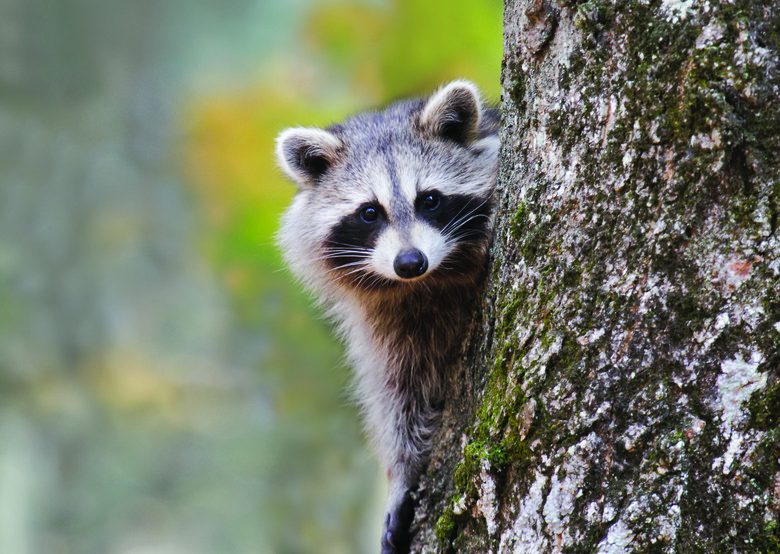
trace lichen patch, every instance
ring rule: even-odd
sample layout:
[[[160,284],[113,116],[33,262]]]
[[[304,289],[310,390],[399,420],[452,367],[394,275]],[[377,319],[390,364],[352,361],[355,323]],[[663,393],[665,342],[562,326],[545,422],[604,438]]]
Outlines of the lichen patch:
[[[634,538],[634,534],[622,519],[610,527],[607,535],[598,545],[598,549],[596,554],[624,554],[631,551]]]
[[[759,372],[758,368],[765,358],[759,350],[753,350],[746,361],[742,353],[738,353],[734,359],[725,360],[721,365],[721,374],[717,380],[717,394],[712,407],[719,415],[723,437],[729,441],[726,451],[722,457],[716,457],[712,464],[713,469],[719,469],[725,474],[730,473],[733,462],[744,450],[743,444],[746,440],[747,434],[740,429],[747,420],[747,415],[744,409],[744,405],[750,398],[752,394],[764,388],[767,382],[767,373]]]
[[[497,529],[497,515],[496,486],[495,481],[490,473],[490,462],[486,459],[481,460],[481,470],[480,479],[481,481],[479,497],[476,503],[476,511],[484,517],[487,526],[488,534],[493,535]]]
[[[544,490],[548,481],[547,477],[537,471],[533,483],[528,492],[519,503],[517,516],[511,525],[501,535],[498,554],[513,554],[517,552],[543,552],[547,550],[549,542],[543,530],[543,523],[541,512],[544,501]]]

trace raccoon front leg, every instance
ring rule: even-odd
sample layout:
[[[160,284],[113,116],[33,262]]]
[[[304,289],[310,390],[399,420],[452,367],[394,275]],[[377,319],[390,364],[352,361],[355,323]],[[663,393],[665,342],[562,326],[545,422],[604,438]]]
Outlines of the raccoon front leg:
[[[414,514],[414,504],[411,493],[417,486],[419,478],[427,460],[431,434],[438,416],[438,411],[430,406],[425,398],[405,398],[400,394],[396,394],[394,399],[387,403],[385,413],[386,417],[382,439],[386,443],[380,446],[386,466],[389,489],[385,512],[384,529],[381,543],[382,547],[381,554],[405,554],[409,552],[410,528]]]

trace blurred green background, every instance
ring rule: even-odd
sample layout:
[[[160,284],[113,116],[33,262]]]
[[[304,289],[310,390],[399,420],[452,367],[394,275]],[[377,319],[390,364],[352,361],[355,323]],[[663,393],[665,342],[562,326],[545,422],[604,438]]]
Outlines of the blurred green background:
[[[406,95],[426,93],[452,77],[475,80],[493,101],[498,99],[501,50],[501,3],[497,0],[387,1],[237,0],[0,0],[0,554],[180,553],[366,553],[378,550],[384,482],[374,459],[365,447],[358,416],[345,391],[349,372],[316,309],[283,268],[273,238],[279,214],[294,193],[272,160],[273,137],[287,125],[323,125],[356,111]]]

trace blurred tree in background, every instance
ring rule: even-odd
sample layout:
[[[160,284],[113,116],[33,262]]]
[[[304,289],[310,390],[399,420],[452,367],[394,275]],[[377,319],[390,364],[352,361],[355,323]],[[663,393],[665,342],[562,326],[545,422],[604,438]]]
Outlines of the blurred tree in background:
[[[273,138],[284,126],[322,124],[404,95],[426,93],[450,78],[467,77],[497,95],[501,45],[500,1],[356,2],[233,0],[0,0],[0,553],[340,553],[373,551],[378,541],[382,492],[375,462],[364,446],[357,415],[344,391],[348,373],[326,326],[282,267],[273,239],[277,218],[294,191],[273,166]]]

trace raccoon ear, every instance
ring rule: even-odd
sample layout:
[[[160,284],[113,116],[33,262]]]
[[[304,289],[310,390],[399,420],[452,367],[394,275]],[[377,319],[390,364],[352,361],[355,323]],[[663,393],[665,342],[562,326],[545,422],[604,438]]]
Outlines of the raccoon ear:
[[[467,144],[476,138],[481,117],[482,103],[479,91],[473,83],[463,80],[456,80],[442,87],[430,97],[420,115],[420,125],[422,130],[428,134],[450,140],[463,145]]]
[[[337,159],[340,151],[343,146],[341,140],[330,132],[317,128],[289,128],[280,133],[276,142],[276,156],[281,167],[290,178],[302,187],[315,185],[320,178]]]

